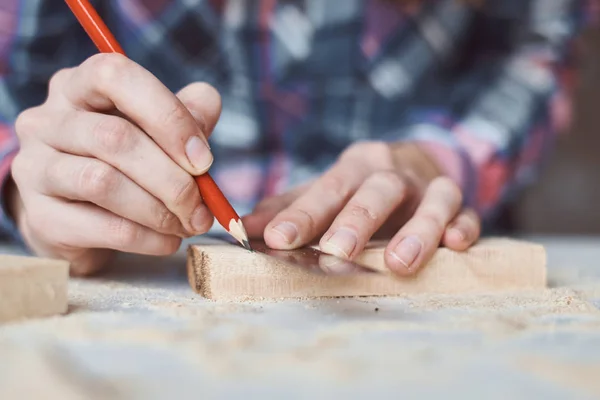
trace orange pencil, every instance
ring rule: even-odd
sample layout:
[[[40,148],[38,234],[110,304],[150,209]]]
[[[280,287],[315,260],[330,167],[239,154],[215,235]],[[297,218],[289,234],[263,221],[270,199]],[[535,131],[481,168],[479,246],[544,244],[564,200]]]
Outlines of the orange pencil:
[[[226,229],[228,233],[241,243],[246,249],[251,250],[248,240],[248,237],[242,222],[239,216],[227,200],[208,172],[195,178],[204,202],[220,224]],[[65,0],[71,10],[100,52],[106,53],[115,52],[125,55],[123,50],[117,41],[88,0]]]

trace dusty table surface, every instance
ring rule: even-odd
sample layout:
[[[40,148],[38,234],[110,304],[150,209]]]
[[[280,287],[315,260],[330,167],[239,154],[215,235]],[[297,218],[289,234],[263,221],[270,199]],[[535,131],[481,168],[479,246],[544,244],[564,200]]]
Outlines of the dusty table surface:
[[[161,258],[123,256],[102,276],[92,279],[71,279],[69,310],[66,316],[0,325],[0,398],[122,399],[187,399],[227,397],[262,398],[329,398],[335,394],[353,398],[399,398],[407,395],[422,398],[500,399],[515,398],[574,399],[600,398],[600,237],[529,237],[547,246],[550,289],[537,292],[483,296],[422,296],[407,298],[370,298],[234,303],[207,301],[194,294],[187,283],[185,271],[185,245],[175,257]],[[15,252],[9,246],[3,252]]]

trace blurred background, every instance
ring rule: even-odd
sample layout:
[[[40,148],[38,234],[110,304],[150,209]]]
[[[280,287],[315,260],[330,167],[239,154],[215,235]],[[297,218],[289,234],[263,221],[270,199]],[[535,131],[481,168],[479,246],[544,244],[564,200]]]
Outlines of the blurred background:
[[[566,234],[600,234],[600,30],[587,32],[582,39],[582,57],[580,71],[580,81],[576,91],[574,117],[573,124],[569,132],[561,137],[554,152],[546,164],[538,182],[524,192],[515,205],[507,211],[505,223],[521,233]]]

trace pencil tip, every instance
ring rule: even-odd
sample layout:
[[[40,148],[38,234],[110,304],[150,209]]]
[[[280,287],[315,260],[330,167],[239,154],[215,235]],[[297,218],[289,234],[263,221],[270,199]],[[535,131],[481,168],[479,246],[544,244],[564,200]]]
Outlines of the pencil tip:
[[[243,240],[242,243],[243,247],[248,250],[251,251],[253,251],[253,249],[252,249],[248,240]]]
[[[241,220],[231,219],[229,226],[229,232],[246,250],[253,251],[251,245],[250,247],[248,236]]]

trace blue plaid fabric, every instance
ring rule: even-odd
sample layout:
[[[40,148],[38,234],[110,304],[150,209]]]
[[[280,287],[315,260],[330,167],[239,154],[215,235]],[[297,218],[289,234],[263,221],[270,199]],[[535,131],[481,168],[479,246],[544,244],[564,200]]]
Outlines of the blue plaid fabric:
[[[597,23],[599,0],[429,0],[417,1],[301,0],[105,0],[93,2],[131,59],[143,65],[175,92],[192,81],[206,81],[217,87],[223,98],[223,113],[210,141],[216,160],[210,172],[240,214],[248,213],[256,202],[266,196],[279,193],[317,175],[333,163],[339,153],[351,143],[362,140],[409,141],[418,142],[465,191],[465,203],[476,208],[486,219],[531,177],[556,136],[568,122],[574,61],[573,41],[584,27]],[[97,51],[63,1],[3,0],[0,4],[0,175],[5,183],[13,155],[19,150],[12,126],[19,112],[45,101],[48,79],[61,68],[77,65]],[[19,238],[5,211],[0,221],[3,232]]]

